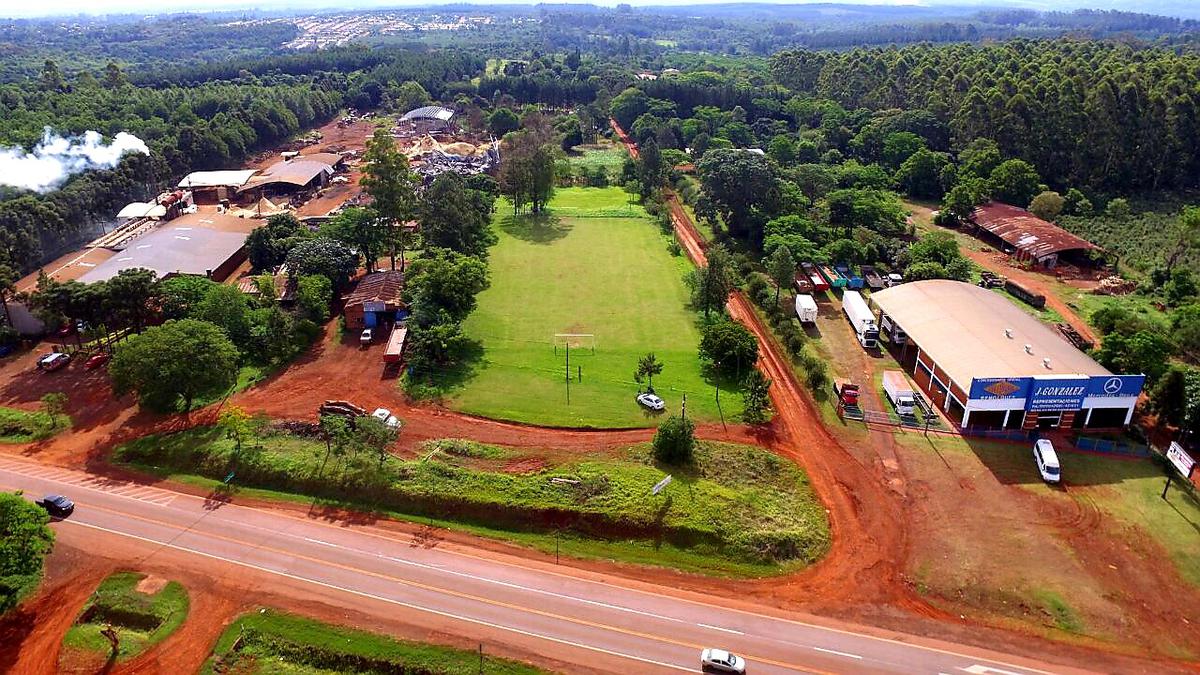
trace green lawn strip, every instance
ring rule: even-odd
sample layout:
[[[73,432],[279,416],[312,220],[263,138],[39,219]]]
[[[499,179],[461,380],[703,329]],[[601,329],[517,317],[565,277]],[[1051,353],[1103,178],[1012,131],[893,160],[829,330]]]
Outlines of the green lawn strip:
[[[201,672],[207,675],[217,672],[235,672],[247,675],[284,673],[291,674],[416,672],[440,675],[472,675],[482,671],[494,675],[534,675],[551,672],[526,664],[485,654],[481,665],[479,652],[426,643],[401,640],[382,635],[328,624],[267,609],[238,617],[222,634]]]
[[[324,455],[324,444],[290,436],[266,435],[259,449],[241,454],[234,481],[235,485],[293,493],[290,499],[355,500],[352,507],[503,539],[547,551],[560,550],[563,554],[672,567],[688,571],[728,576],[764,576],[798,568],[819,558],[828,547],[829,535],[825,514],[800,468],[766,451],[748,446],[702,443],[692,467],[669,469],[676,480],[656,497],[649,491],[667,470],[652,463],[647,444],[630,447],[610,457],[563,460],[528,474],[505,473],[502,467],[523,457],[539,457],[538,453],[480,446],[468,453],[432,451],[448,441],[433,442],[413,461],[394,460],[371,472],[379,482],[368,487],[343,478],[332,460],[323,478],[316,476]],[[199,428],[171,435],[146,437],[117,448],[116,460],[163,475],[191,474],[215,481],[225,477],[233,466],[234,444],[213,428]]]
[[[1183,579],[1200,587],[1200,503],[1195,492],[1173,487],[1165,501],[1160,496],[1166,479],[1163,469],[1153,461],[1106,457],[1090,453],[1060,452],[1064,480],[1070,485],[1086,487],[1084,494],[1094,502],[1095,506],[1126,525],[1136,527],[1166,549]],[[931,436],[932,442],[916,434],[896,434],[897,442],[909,443],[910,447],[928,449],[933,442],[939,451],[974,452],[998,478],[1040,495],[1055,499],[1073,499],[1072,494],[1044,484],[1038,474],[1032,455],[1032,445],[970,439],[952,436]]]
[[[632,376],[639,358],[652,350],[665,368],[654,380],[654,386],[672,411],[678,409],[686,393],[689,416],[703,423],[738,417],[742,402],[731,385],[723,392],[718,410],[714,385],[700,362],[698,315],[688,308],[689,294],[682,277],[692,268],[686,259],[669,255],[668,240],[638,206],[629,204],[629,196],[619,188],[570,188],[558,190],[551,204],[552,214],[541,221],[512,217],[510,207],[500,202],[495,223],[499,241],[489,256],[492,286],[478,296],[478,308],[464,324],[466,334],[482,343],[482,356],[464,369],[440,374],[433,390],[420,393],[441,397],[450,408],[483,416],[549,426],[613,428],[655,426],[661,416],[649,414],[633,400],[639,388]],[[555,348],[555,333],[586,333],[595,335],[594,354],[589,340],[578,340],[571,353],[570,404],[567,400],[565,347]]]
[[[111,649],[109,641],[100,632],[107,625],[112,625],[117,631],[119,638],[118,661],[127,661],[165,639],[181,626],[187,616],[189,604],[187,593],[181,584],[170,581],[159,591],[151,595],[138,592],[135,588],[145,575],[132,572],[120,572],[106,578],[89,599],[76,622],[63,639],[66,647],[100,654],[107,657]]]
[[[57,415],[54,419],[44,411],[29,411],[6,407],[0,407],[0,443],[25,443],[50,438],[62,430],[70,428],[71,422],[70,418],[64,414]]]

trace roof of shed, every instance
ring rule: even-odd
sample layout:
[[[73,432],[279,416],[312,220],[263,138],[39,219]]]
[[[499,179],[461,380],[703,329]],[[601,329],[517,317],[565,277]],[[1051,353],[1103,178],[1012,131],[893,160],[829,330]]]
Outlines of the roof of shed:
[[[453,110],[440,106],[424,106],[412,110],[404,114],[401,119],[403,121],[409,121],[415,119],[435,119],[443,121],[448,121],[456,114]]]
[[[948,280],[928,280],[906,283],[873,293],[870,297],[874,304],[898,323],[916,345],[936,363],[961,387],[967,388],[973,378],[1066,375],[1107,375],[1111,373],[1087,355],[1066,341],[1057,331],[1026,312],[1000,293],[971,284]],[[1045,358],[1051,359],[1048,369],[1042,362]],[[1031,346],[1032,354],[1025,351],[1026,344]],[[1005,334],[1010,329],[1012,338]]]
[[[179,182],[178,187],[183,188],[232,187],[240,187],[252,178],[257,171],[253,169],[240,170],[200,171],[190,173]]]
[[[131,241],[125,249],[112,255],[78,278],[85,283],[107,280],[125,269],[144,268],[154,271],[160,278],[173,274],[203,275],[217,268],[239,252],[243,246],[247,235],[258,223],[253,221],[215,213],[194,213],[172,220]]]
[[[362,278],[354,290],[346,297],[345,306],[361,304],[368,302],[382,302],[394,304],[400,303],[404,285],[404,276],[401,270],[375,272]]]
[[[1024,209],[998,202],[989,202],[976,208],[973,213],[972,218],[977,225],[997,236],[1018,250],[1028,253],[1035,258],[1039,258],[1068,250],[1102,250],[1100,247],[1051,223],[1041,219]]]
[[[331,174],[333,171],[331,165],[325,162],[310,160],[306,158],[282,161],[272,165],[241,187],[240,192],[268,184],[281,183],[299,186],[305,186],[322,173]]]

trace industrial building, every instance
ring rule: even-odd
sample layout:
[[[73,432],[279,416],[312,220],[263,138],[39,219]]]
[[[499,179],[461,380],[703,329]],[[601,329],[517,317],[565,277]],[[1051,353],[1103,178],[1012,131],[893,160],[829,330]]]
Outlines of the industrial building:
[[[194,203],[205,205],[215,205],[225,201],[232,200],[236,194],[257,172],[253,169],[237,170],[199,171],[190,173],[179,182],[178,187],[191,192]]]
[[[396,319],[408,309],[407,304],[403,302],[404,276],[400,270],[374,272],[363,277],[352,292],[344,298],[344,315],[347,328],[353,330],[372,328]]]
[[[1046,268],[1055,268],[1060,261],[1084,267],[1095,266],[1091,255],[1104,252],[1100,247],[1052,223],[1041,219],[1024,209],[997,202],[988,202],[974,209],[971,220],[976,227],[977,236],[1000,249],[1013,255],[1016,260],[1028,262]]]
[[[403,136],[412,136],[426,134],[447,132],[454,128],[453,118],[455,117],[455,111],[441,106],[424,106],[409,111],[402,116],[396,130]]]
[[[121,243],[115,252],[93,266],[78,278],[81,282],[88,283],[108,280],[124,269],[144,268],[152,270],[161,278],[182,274],[205,276],[216,281],[224,281],[246,258],[244,247],[246,236],[259,222],[216,213],[192,213],[186,214]]]
[[[1145,378],[1140,374],[1114,374],[1066,341],[1055,331],[995,291],[951,280],[929,280],[903,284],[874,293],[870,298],[881,313],[880,320],[892,351],[933,403],[962,428],[989,428],[1023,430],[1066,428],[1120,428],[1129,424]]]

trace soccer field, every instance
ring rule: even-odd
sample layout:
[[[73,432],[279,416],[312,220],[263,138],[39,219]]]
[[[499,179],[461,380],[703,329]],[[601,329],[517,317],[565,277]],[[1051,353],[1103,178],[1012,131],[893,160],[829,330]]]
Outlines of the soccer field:
[[[702,372],[698,353],[697,314],[688,307],[688,293],[682,278],[691,266],[684,257],[673,257],[666,248],[670,240],[623,190],[615,188],[560,188],[551,203],[549,217],[536,222],[528,218],[512,218],[510,205],[500,201],[494,223],[500,241],[490,250],[491,287],[479,296],[479,306],[464,325],[468,335],[482,343],[484,352],[471,375],[445,392],[448,406],[482,416],[545,425],[577,427],[656,426],[661,416],[645,413],[634,400],[639,387],[632,378],[639,357],[653,350],[665,368],[654,380],[655,389],[668,405],[668,412],[677,412],[686,393],[688,416],[700,421],[720,420],[713,383]],[[587,339],[578,339],[571,351],[570,403],[567,399],[566,351],[562,344],[555,350],[555,333],[595,334],[594,355]],[[741,396],[729,385],[724,385],[719,401],[727,421],[741,414]]]

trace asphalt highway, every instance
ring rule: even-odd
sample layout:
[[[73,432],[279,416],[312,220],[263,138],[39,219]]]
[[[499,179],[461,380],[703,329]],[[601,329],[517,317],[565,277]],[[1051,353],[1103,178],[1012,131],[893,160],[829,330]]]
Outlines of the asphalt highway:
[[[465,634],[484,629],[511,635],[515,640],[539,642],[548,655],[560,650],[594,654],[603,668],[628,673],[699,672],[699,652],[704,647],[725,648],[748,659],[747,673],[966,673],[976,675],[1021,675],[1050,672],[1051,667],[1026,659],[870,630],[847,630],[730,607],[721,597],[706,601],[683,597],[666,589],[660,593],[558,571],[457,548],[414,546],[412,539],[362,526],[343,526],[269,510],[219,503],[153,486],[120,481],[8,457],[0,458],[0,488],[23,490],[30,500],[49,493],[63,493],[76,502],[75,513],[53,527],[77,540],[88,530],[105,532],[186,553],[203,566],[206,558],[311,585],[325,594],[332,592],[368,599],[449,622]]]

